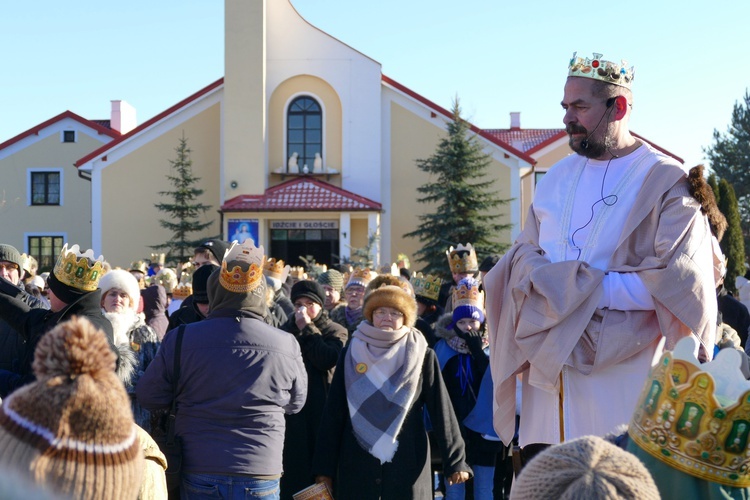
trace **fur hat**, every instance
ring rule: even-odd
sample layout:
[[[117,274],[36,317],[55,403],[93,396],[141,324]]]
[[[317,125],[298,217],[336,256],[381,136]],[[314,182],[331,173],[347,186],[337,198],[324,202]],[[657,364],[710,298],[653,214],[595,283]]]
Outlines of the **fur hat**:
[[[343,276],[339,271],[334,269],[330,269],[325,272],[319,275],[317,279],[318,283],[329,286],[342,293],[343,283],[344,285]]]
[[[596,436],[584,436],[549,448],[538,455],[525,466],[513,485],[510,500],[520,500],[545,498],[566,499],[623,499],[656,500],[660,498],[659,492],[648,470],[636,456]]]
[[[373,313],[375,309],[382,307],[388,307],[396,309],[404,314],[404,325],[411,327],[415,325],[417,314],[417,306],[416,301],[412,295],[399,286],[389,285],[385,285],[372,291],[365,296],[363,308],[363,316],[371,323],[373,323]]]
[[[326,295],[322,285],[315,281],[309,280],[301,280],[294,284],[291,289],[290,297],[292,302],[295,302],[298,298],[305,297],[317,303],[322,307],[325,303]]]
[[[137,498],[144,467],[143,453],[140,448],[129,398],[122,383],[115,374],[116,355],[112,352],[104,334],[84,318],[78,317],[59,325],[41,338],[36,348],[33,369],[38,381],[18,389],[0,405],[0,466],[12,467],[24,476],[67,498],[88,499],[106,499]]]
[[[108,272],[102,277],[99,283],[101,290],[102,301],[107,292],[113,289],[117,289],[126,293],[131,298],[131,309],[137,310],[140,300],[140,288],[137,279],[128,271],[120,269],[116,269]]]

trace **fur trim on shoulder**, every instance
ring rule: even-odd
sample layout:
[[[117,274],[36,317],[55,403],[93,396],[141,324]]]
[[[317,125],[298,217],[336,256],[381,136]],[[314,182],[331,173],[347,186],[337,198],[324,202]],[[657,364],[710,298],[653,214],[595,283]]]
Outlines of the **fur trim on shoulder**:
[[[448,340],[456,335],[452,328],[449,328],[449,326],[452,322],[452,313],[446,313],[441,316],[436,323],[434,328],[435,334],[437,338],[442,339]]]
[[[118,365],[116,369],[116,375],[122,382],[126,386],[130,385],[136,373],[136,369],[138,362],[137,356],[128,343],[120,343],[116,345],[119,356]]]
[[[722,214],[717,205],[713,190],[704,178],[704,165],[698,165],[690,169],[688,177],[691,195],[701,204],[701,210],[708,218],[711,230],[716,239],[721,241],[728,226],[725,216]]]

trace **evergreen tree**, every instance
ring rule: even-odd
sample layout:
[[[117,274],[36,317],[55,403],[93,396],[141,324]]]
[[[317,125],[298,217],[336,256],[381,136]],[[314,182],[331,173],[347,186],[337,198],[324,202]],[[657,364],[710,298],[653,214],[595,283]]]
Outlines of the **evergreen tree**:
[[[718,206],[719,205],[720,195],[719,191],[718,182],[715,174],[710,174],[708,177],[707,182],[712,189],[714,194],[717,205]]]
[[[744,246],[750,246],[750,92],[746,91],[743,101],[735,103],[731,118],[731,122],[726,134],[721,134],[715,130],[713,134],[714,144],[710,147],[704,149],[710,162],[712,171],[735,188],[739,209],[740,219],[744,237]]]
[[[745,251],[739,214],[737,201],[734,189],[724,178],[719,181],[719,191],[720,195],[718,204],[719,208],[726,218],[728,227],[720,244],[722,251],[727,259],[727,271],[725,279],[725,286],[727,290],[736,295],[737,292],[735,282],[737,276],[745,276]]]
[[[434,212],[419,216],[420,226],[415,230],[403,236],[417,238],[423,245],[414,256],[425,265],[422,272],[450,277],[445,253],[451,245],[471,243],[476,249],[479,261],[486,255],[501,253],[507,248],[497,240],[499,234],[512,226],[497,223],[497,214],[491,212],[511,200],[500,200],[495,192],[490,190],[495,180],[486,180],[487,168],[491,162],[490,156],[484,153],[477,137],[469,132],[469,124],[461,118],[461,110],[457,99],[453,106],[453,120],[448,124],[446,137],[440,141],[434,154],[428,158],[416,161],[418,168],[430,175],[430,182],[419,187],[417,191],[423,195],[417,201],[435,206]]]
[[[187,144],[187,140],[183,135],[176,150],[177,156],[175,160],[169,160],[172,174],[166,176],[175,188],[171,191],[160,191],[159,195],[170,198],[171,202],[158,203],[154,206],[160,211],[169,215],[170,219],[159,219],[160,225],[172,233],[171,239],[158,245],[152,245],[153,249],[168,249],[168,260],[180,262],[184,262],[192,256],[194,248],[201,244],[205,239],[190,239],[189,234],[199,232],[209,227],[214,221],[203,222],[199,221],[199,215],[208,211],[212,206],[199,203],[198,198],[203,194],[204,190],[196,187],[200,178],[193,175],[190,155],[191,151]]]

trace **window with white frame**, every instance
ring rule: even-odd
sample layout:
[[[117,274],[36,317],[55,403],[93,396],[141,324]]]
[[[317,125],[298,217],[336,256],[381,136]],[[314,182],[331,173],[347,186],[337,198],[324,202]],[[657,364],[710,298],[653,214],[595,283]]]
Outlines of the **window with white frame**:
[[[38,261],[38,273],[51,271],[55,265],[57,257],[61,252],[64,242],[64,235],[48,235],[42,236],[31,235],[27,236],[28,253]]]
[[[30,205],[61,205],[62,176],[60,170],[40,171],[30,171]]]
[[[64,130],[62,133],[62,142],[65,143],[75,143],[76,141],[76,134],[75,130]]]
[[[314,168],[316,153],[322,159],[322,109],[319,103],[313,98],[309,96],[301,96],[296,98],[291,102],[287,111],[287,159],[296,156],[299,172],[303,172],[303,168],[306,164],[311,173]]]

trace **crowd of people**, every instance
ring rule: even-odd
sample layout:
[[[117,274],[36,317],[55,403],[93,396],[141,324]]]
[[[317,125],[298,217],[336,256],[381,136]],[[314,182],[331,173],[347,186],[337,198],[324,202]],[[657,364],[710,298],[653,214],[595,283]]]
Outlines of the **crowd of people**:
[[[211,239],[196,247],[191,262],[180,269],[166,268],[163,254],[113,270],[102,256],[65,244],[51,272],[37,275],[32,259],[0,243],[0,498],[291,498],[314,485],[336,499],[425,499],[440,495],[450,500],[527,498],[746,498],[750,493],[750,370],[746,351],[750,313],[721,286],[725,265],[718,243],[727,227],[700,168],[689,171],[629,132],[634,69],[595,57],[572,57],[561,105],[573,155],[561,160],[540,181],[523,231],[506,254],[479,257],[470,241],[446,248],[446,279],[409,271],[405,262],[382,269],[359,267],[293,269],[248,239],[240,242]]]

